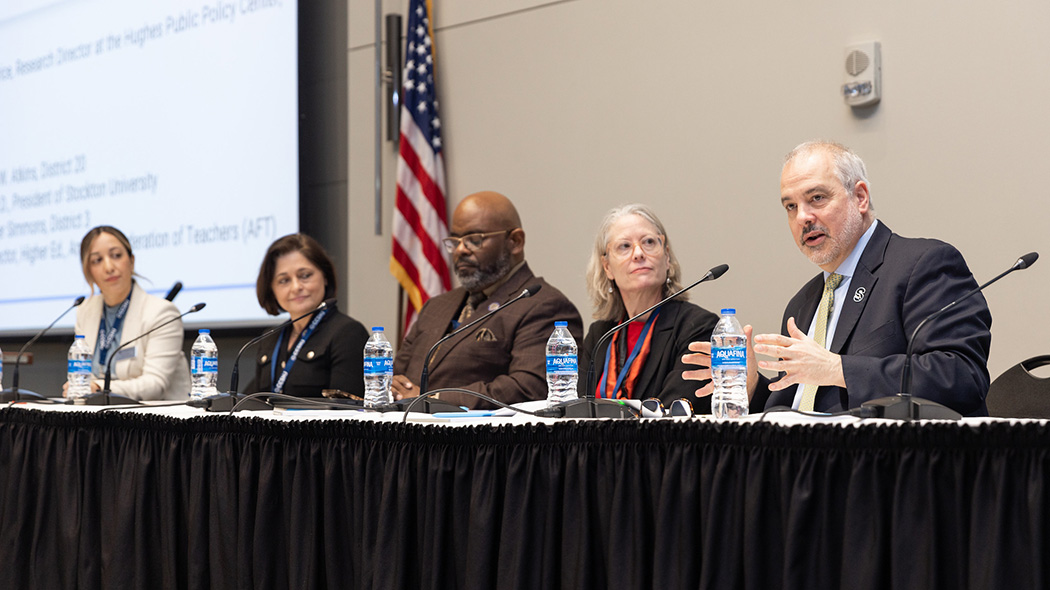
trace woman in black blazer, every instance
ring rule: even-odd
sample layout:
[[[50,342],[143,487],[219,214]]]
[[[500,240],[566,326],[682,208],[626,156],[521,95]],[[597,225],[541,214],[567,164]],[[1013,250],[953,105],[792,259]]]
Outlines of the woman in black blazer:
[[[681,270],[663,225],[650,208],[639,203],[614,208],[607,214],[597,235],[588,268],[588,290],[595,308],[594,319],[579,351],[581,374],[589,365],[593,348],[604,333],[619,323],[650,307],[680,288]],[[681,361],[690,342],[709,339],[719,319],[717,315],[687,301],[684,294],[622,329],[595,354],[596,396],[604,398],[659,398],[665,405],[682,397],[692,402],[695,413],[710,413],[710,397],[697,398],[694,393],[703,383],[683,380],[681,372],[692,368]]]
[[[363,350],[369,334],[361,323],[340,312],[332,305],[317,313],[304,318],[259,343],[255,376],[246,392],[270,391],[303,397],[320,397],[323,389],[336,389],[358,396],[364,394],[363,371]],[[290,319],[305,315],[336,294],[336,279],[332,262],[319,243],[305,234],[291,234],[278,239],[269,248],[262,263],[257,280],[257,297],[262,308],[272,315],[288,312]]]

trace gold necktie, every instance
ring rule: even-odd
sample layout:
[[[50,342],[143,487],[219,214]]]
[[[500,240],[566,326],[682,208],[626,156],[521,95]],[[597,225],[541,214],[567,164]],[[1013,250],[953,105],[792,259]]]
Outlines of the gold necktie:
[[[821,346],[827,348],[826,342],[827,326],[834,310],[834,291],[841,283],[844,277],[834,273],[827,278],[822,297],[816,316],[816,326],[814,336],[815,341]],[[806,384],[803,389],[799,410],[804,411],[813,411],[816,393],[819,386]]]
[[[484,292],[477,292],[479,293],[469,294],[459,315],[455,323],[450,323],[448,329],[448,333],[450,333],[466,324],[475,310],[476,306],[484,300],[485,296]],[[438,345],[431,357],[430,363],[427,367],[432,367],[437,359],[437,352],[441,350],[442,345]]]
[[[459,324],[462,325],[466,323],[473,313],[477,305],[483,300],[485,296],[483,292],[469,294],[458,320]]]

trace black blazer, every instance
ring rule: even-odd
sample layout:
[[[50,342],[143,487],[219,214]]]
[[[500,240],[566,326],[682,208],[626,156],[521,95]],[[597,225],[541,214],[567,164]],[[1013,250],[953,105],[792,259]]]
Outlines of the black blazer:
[[[363,348],[370,335],[362,324],[337,310],[327,314],[301,350],[281,393],[302,397],[321,397],[321,389],[338,389],[360,396],[364,395],[363,368]],[[278,338],[279,333],[265,339],[257,345],[255,378],[245,387],[244,392],[272,391],[271,372],[273,350]],[[287,329],[278,356],[274,379],[278,378],[289,355]]]
[[[694,394],[705,382],[683,380],[682,371],[696,368],[682,362],[681,357],[688,352],[689,343],[695,341],[710,341],[712,331],[720,317],[692,303],[674,300],[663,305],[655,324],[649,353],[634,390],[636,398],[658,397],[666,405],[675,399],[684,398],[692,402],[695,413],[710,413],[710,396],[697,398]],[[586,381],[593,348],[603,334],[620,322],[600,320],[591,323],[586,337],[578,352],[579,359],[580,383],[577,389],[580,395],[593,395],[594,391],[588,391]],[[608,343],[595,353],[595,382],[600,381]]]
[[[814,407],[816,411],[834,412],[856,407],[866,401],[898,393],[907,345],[915,328],[926,317],[978,286],[957,248],[938,240],[905,238],[895,234],[880,222],[860,259],[846,296],[830,351],[841,355],[846,388],[827,386],[818,388]],[[985,398],[989,385],[987,362],[990,346],[991,315],[984,297],[978,294],[957,305],[946,314],[926,325],[917,337],[912,360],[911,394],[946,405],[966,416],[987,416]],[[803,332],[811,325],[822,294],[824,281],[822,273],[807,283],[789,303],[783,316],[782,333],[787,335],[786,322],[792,316]],[[770,393],[763,378],[754,397],[765,399],[765,407],[791,406],[797,386]]]

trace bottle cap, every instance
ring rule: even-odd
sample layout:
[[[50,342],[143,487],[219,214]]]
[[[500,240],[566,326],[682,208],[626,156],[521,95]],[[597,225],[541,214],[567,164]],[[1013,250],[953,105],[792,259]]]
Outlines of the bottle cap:
[[[567,327],[567,321],[555,321],[555,327],[558,328],[562,328]]]
[[[735,308],[725,308],[721,309],[721,315],[735,315],[736,311]]]
[[[199,334],[210,334],[210,329],[199,329]]]
[[[384,332],[384,327],[380,326],[376,326],[378,327],[373,327],[370,329],[374,332]]]
[[[75,339],[83,339],[86,337],[83,335],[75,335]]]

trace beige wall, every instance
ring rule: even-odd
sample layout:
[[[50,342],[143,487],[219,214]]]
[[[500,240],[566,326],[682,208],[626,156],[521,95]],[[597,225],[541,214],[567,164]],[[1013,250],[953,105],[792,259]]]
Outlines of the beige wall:
[[[503,191],[518,204],[528,236],[526,251],[531,267],[571,297],[588,321],[591,312],[582,280],[591,240],[604,210],[634,200],[654,206],[669,228],[688,278],[724,261],[732,268],[721,280],[696,288],[692,300],[712,310],[731,305],[759,331],[777,332],[784,303],[817,270],[793,245],[778,201],[781,156],[800,141],[816,137],[833,138],[853,147],[867,162],[878,217],[899,234],[942,238],[961,249],[980,283],[1001,272],[1020,255],[1035,249],[1050,257],[1050,204],[1040,179],[1050,148],[1050,72],[1049,4],[1041,0],[1017,1],[1007,6],[967,2],[846,2],[821,0],[804,3],[605,0],[533,1],[435,0],[439,90],[451,203],[481,188]],[[349,12],[349,269],[350,313],[366,324],[395,325],[397,284],[387,271],[396,156],[390,143],[384,146],[384,234],[373,236],[373,7],[371,0],[351,0]],[[1050,352],[1050,322],[1042,300],[1050,288],[1050,258],[990,288],[987,295],[994,317],[991,371],[993,377],[1023,358]],[[844,46],[869,39],[882,42],[884,99],[876,108],[854,112],[839,98]],[[404,12],[408,2],[384,0],[384,12]]]

